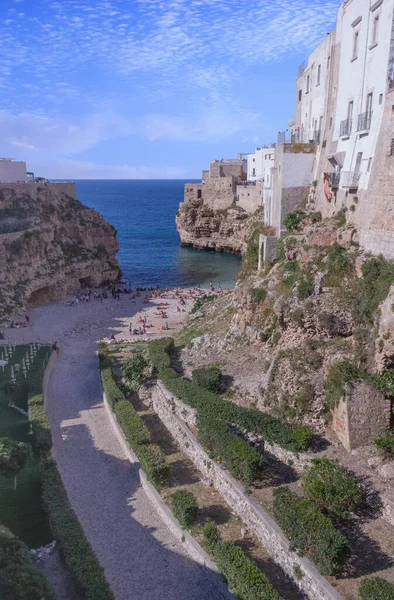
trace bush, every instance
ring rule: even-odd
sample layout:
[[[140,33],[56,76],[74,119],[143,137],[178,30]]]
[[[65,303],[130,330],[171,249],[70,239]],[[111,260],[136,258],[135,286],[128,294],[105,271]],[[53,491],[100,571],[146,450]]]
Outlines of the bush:
[[[394,596],[394,585],[386,580],[380,577],[372,577],[367,579],[364,579],[360,586],[359,591],[360,596],[362,600],[393,600]]]
[[[64,559],[74,578],[87,600],[115,600],[110,588],[105,578],[103,569],[100,565],[86,537],[70,504],[55,463],[52,459],[41,460],[42,493],[44,501],[48,511],[51,528],[55,539],[59,542]]]
[[[335,517],[347,519],[350,515],[362,502],[362,494],[361,487],[357,478],[340,465],[337,459],[322,458],[312,460],[312,464],[305,470],[303,477],[304,492],[306,496],[317,505],[319,509]]]
[[[243,550],[234,543],[230,541],[222,540],[216,525],[212,521],[205,524],[203,531],[204,540],[209,551],[212,555],[218,567],[228,584],[230,590],[241,600],[281,600],[279,594],[271,584],[265,574],[261,571],[253,560],[247,556]]]
[[[196,300],[191,311],[191,314],[194,314],[203,307],[206,303],[214,301],[217,297],[217,295],[213,294],[209,294],[211,295],[205,295],[201,297]]]
[[[384,430],[375,438],[374,442],[378,450],[379,450],[388,458],[394,458],[394,430]]]
[[[286,218],[284,220],[284,225],[288,231],[292,231],[296,229],[297,229],[300,224],[305,218],[307,216],[305,212],[301,211],[295,211],[287,214]]]
[[[353,381],[356,381],[362,379],[364,375],[363,371],[353,363],[346,361],[339,361],[334,363],[330,366],[324,386],[326,394],[326,405],[331,410],[344,395],[346,391],[346,386]]]
[[[299,281],[297,289],[297,294],[299,299],[303,300],[310,296],[313,292],[314,288],[314,281],[312,277],[308,276],[304,277],[302,277]]]
[[[376,373],[369,376],[369,378],[376,387],[382,391],[383,391],[386,396],[390,398],[394,398],[394,368],[390,368],[381,373]]]
[[[185,490],[180,490],[171,496],[171,506],[174,514],[183,528],[189,528],[196,520],[198,512],[198,507],[196,499],[192,492]]]
[[[114,408],[116,403],[120,402],[124,399],[124,395],[117,385],[113,377],[112,368],[105,362],[100,362],[101,379],[105,395],[111,407]]]
[[[150,481],[157,485],[162,485],[168,478],[170,471],[170,467],[163,452],[156,444],[152,444],[151,434],[138,413],[130,402],[126,400],[123,393],[118,387],[113,377],[112,368],[106,367],[101,370],[103,386],[111,394],[112,402],[110,402],[119,424],[129,444],[135,453],[141,464],[141,467]]]
[[[133,391],[137,392],[145,379],[144,372],[147,367],[148,367],[148,363],[144,357],[141,352],[137,352],[133,357],[127,360],[123,363],[121,368],[123,376],[128,380]]]
[[[221,460],[233,476],[237,479],[244,482],[247,487],[255,480],[262,465],[263,457],[261,453],[242,438],[232,431],[226,423],[212,416],[210,412],[198,411],[197,424],[200,440],[210,453]]]
[[[383,256],[378,256],[370,259],[363,264],[362,269],[363,277],[358,280],[354,292],[353,304],[354,306],[354,317],[357,324],[373,325],[375,315],[380,303],[386,299],[394,279],[394,263],[386,260]]]
[[[266,298],[267,294],[266,290],[262,288],[252,288],[250,292],[253,301],[257,303],[263,303]]]
[[[219,391],[222,375],[221,370],[216,367],[207,366],[194,370],[192,373],[192,379],[193,383],[205,389],[215,392]]]
[[[171,365],[170,355],[173,350],[174,346],[174,342],[173,338],[162,338],[149,343],[149,356],[151,361],[155,366],[159,370],[164,367],[170,367]]]
[[[0,590],[2,600],[54,600],[54,594],[44,576],[36,567],[33,561],[26,545],[15,537],[8,529],[0,525]]]
[[[150,433],[139,415],[130,402],[124,399],[116,404],[115,403],[114,411],[118,421],[124,433],[127,440],[134,450],[137,446],[150,443],[151,439]]]
[[[52,444],[52,438],[50,426],[47,414],[44,405],[44,400],[42,394],[37,394],[37,395],[30,397],[28,401],[28,412],[29,420],[31,424],[35,439],[35,443],[40,452],[47,453],[51,450]]]
[[[237,427],[262,436],[270,444],[276,444],[285,449],[296,452],[305,452],[311,447],[313,440],[313,432],[311,427],[303,425],[293,425],[254,409],[239,406],[226,400],[210,391],[204,389],[181,377],[170,368],[162,368],[158,366],[165,363],[160,354],[163,350],[158,348],[159,339],[149,343],[151,360],[158,369],[158,376],[173,394],[190,406],[199,410],[204,410],[208,417],[228,423],[234,423]],[[151,354],[152,345],[154,348]]]
[[[314,561],[323,575],[333,575],[341,572],[350,554],[350,547],[348,541],[344,535],[335,529],[330,519],[321,512],[310,500],[300,497],[285,487],[279,487],[274,492],[274,517],[297,550],[305,554]]]

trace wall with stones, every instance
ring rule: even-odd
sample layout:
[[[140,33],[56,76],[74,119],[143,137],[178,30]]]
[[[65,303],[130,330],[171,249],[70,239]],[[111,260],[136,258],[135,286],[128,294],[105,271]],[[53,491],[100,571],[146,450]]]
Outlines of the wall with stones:
[[[46,189],[54,198],[58,198],[63,194],[71,197],[76,198],[76,187],[74,182],[61,182],[57,183],[45,182],[8,183],[0,182],[0,190],[10,190],[19,196],[27,194],[34,200],[37,200],[37,194]]]
[[[242,520],[251,532],[256,536],[273,558],[291,578],[294,578],[294,567],[299,566],[303,573],[303,577],[296,582],[299,587],[307,596],[311,600],[341,600],[340,596],[325,578],[321,576],[311,561],[291,551],[289,542],[279,527],[257,502],[245,494],[243,486],[218,464],[211,460],[187,425],[177,413],[182,404],[178,398],[175,403],[173,395],[168,392],[161,382],[159,381],[152,394],[153,407],[164,424],[176,440],[184,453],[188,455],[195,465],[222,495],[232,509]]]
[[[333,412],[333,420],[332,425],[333,429],[344,446],[349,451],[364,446],[372,442],[378,433],[383,429],[389,427],[391,415],[391,403],[382,392],[365,382],[361,381],[350,385],[345,398],[338,403]]]
[[[257,210],[263,207],[264,186],[256,183],[256,185],[236,185],[236,199],[237,205],[244,209],[246,211],[251,214]]]

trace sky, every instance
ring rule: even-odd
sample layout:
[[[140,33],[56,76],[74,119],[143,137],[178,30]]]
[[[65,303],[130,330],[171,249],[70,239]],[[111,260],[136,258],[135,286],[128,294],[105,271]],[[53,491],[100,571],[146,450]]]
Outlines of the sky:
[[[211,159],[232,158],[239,152],[252,152],[256,147],[276,140],[278,131],[286,129],[289,118],[294,114],[296,78],[299,65],[335,25],[339,0],[104,0],[0,0],[0,156],[26,160],[28,169],[41,176],[69,179],[92,178],[128,179],[141,178],[199,178]]]

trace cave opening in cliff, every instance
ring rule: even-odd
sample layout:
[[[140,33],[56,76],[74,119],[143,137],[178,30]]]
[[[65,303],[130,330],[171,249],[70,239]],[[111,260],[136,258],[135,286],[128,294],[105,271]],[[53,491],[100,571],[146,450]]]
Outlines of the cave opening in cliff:
[[[33,291],[29,297],[27,302],[29,306],[40,304],[54,298],[54,290],[52,286],[47,286]]]
[[[94,287],[94,285],[93,281],[91,277],[83,277],[85,278],[80,278],[79,281],[81,288],[81,289],[89,287]]]

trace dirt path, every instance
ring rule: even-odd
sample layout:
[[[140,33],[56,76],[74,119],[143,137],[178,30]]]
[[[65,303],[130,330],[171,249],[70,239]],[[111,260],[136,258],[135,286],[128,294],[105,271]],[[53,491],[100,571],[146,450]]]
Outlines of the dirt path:
[[[176,540],[158,516],[133,472],[110,425],[102,401],[95,341],[100,337],[118,329],[120,316],[125,309],[130,317],[130,305],[122,307],[120,303],[114,315],[107,313],[103,320],[96,311],[93,322],[83,313],[66,324],[59,318],[64,307],[54,305],[32,311],[32,327],[14,331],[15,344],[35,340],[50,341],[56,338],[61,349],[60,357],[53,356],[47,380],[46,402],[53,435],[53,453],[73,507],[100,561],[117,600],[218,600],[231,596],[224,593],[220,576],[201,567],[187,556],[181,543]],[[70,315],[79,315],[79,310],[67,307]]]

